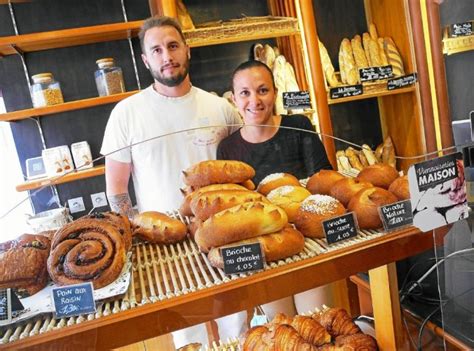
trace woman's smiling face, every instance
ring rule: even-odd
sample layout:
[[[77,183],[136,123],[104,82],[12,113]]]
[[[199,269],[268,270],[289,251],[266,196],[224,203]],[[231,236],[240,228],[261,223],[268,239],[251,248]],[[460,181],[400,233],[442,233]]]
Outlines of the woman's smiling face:
[[[250,125],[262,125],[271,124],[271,122],[277,92],[270,73],[266,68],[257,66],[248,68],[237,72],[234,77],[233,82],[233,100],[238,108],[244,120],[245,124]]]

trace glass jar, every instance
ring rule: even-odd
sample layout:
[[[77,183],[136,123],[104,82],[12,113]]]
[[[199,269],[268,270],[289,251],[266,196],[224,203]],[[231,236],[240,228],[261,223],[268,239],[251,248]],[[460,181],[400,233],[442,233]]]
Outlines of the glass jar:
[[[95,79],[98,92],[100,96],[105,96],[125,92],[125,89],[122,72],[121,68],[114,65],[114,58],[104,58],[96,61],[98,65],[99,69],[95,73]]]
[[[64,102],[59,82],[55,81],[51,73],[40,73],[32,76],[33,83],[31,87],[31,92],[33,104],[34,108],[39,107],[54,105],[59,104]]]

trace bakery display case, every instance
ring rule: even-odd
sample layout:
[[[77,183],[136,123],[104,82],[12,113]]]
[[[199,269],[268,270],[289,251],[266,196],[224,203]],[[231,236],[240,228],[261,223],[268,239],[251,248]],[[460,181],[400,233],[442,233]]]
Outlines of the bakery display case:
[[[381,350],[406,349],[408,341],[402,327],[395,263],[442,244],[449,227],[444,227],[430,233],[424,233],[412,226],[391,232],[383,231],[380,221],[373,225],[362,220],[369,216],[361,211],[359,223],[362,228],[352,238],[331,244],[320,233],[316,236],[306,235],[298,251],[275,257],[263,263],[263,270],[228,275],[207,250],[215,246],[199,238],[180,235],[176,243],[162,242],[146,230],[140,233],[135,226],[137,239],[129,249],[130,281],[125,293],[108,298],[98,305],[96,312],[72,317],[57,318],[50,311],[0,328],[1,349],[59,349],[68,347],[99,349],[116,348],[238,312],[332,282],[339,282],[338,306],[344,307],[352,317],[360,314],[353,288],[347,281],[348,277],[359,272],[369,271],[377,344]],[[323,1],[268,1],[268,13],[238,19],[232,18],[185,30],[185,35],[192,48],[218,47],[210,55],[224,55],[230,44],[240,46],[239,60],[244,57],[255,42],[269,39],[293,66],[300,90],[308,90],[313,105],[306,113],[320,132],[329,157],[335,167],[337,163],[335,137],[344,138],[356,144],[369,143],[373,149],[390,136],[393,147],[386,149],[398,169],[405,171],[427,151],[426,141],[433,137],[426,128],[423,117],[421,82],[395,90],[385,89],[387,82],[366,83],[362,95],[337,99],[330,98],[318,41],[327,45],[332,62],[342,38],[369,30],[369,24],[375,23],[380,36],[393,38],[399,51],[406,73],[417,73],[417,68],[409,8],[406,1],[357,1],[357,23],[349,29],[321,19],[339,14],[348,2],[340,0],[334,1],[329,5]],[[74,99],[65,94],[66,103],[38,108],[23,108],[0,115],[1,121],[12,122],[20,136],[21,129],[35,117],[40,135],[46,130],[42,147],[69,139],[67,133],[52,135],[51,130],[59,131],[78,116],[76,111],[94,111],[102,123],[82,118],[84,123],[98,129],[90,145],[95,153],[112,105],[136,93],[142,88],[138,77],[137,84],[129,84],[125,93],[101,97],[80,96]],[[76,50],[78,45],[108,45],[108,41],[123,40],[137,47],[136,37],[142,19],[122,23],[100,24],[35,33],[0,37],[0,53],[5,57],[14,55],[28,58],[29,54],[44,50],[47,54],[53,49],[61,53]],[[17,185],[18,191],[65,186],[87,188],[84,182],[97,178],[102,183],[93,187],[103,189],[104,166],[99,163],[96,167],[57,178],[41,179]],[[177,17],[178,13],[176,1],[151,1],[149,11]],[[357,119],[366,112],[372,118],[365,134],[345,129],[341,126],[369,123]],[[133,81],[132,76],[146,75],[134,64],[120,64],[124,69],[125,83]],[[176,210],[168,215],[183,226],[192,224],[189,216],[184,216]],[[204,7],[201,1],[185,1],[190,10]],[[206,51],[193,51],[197,62],[206,61]],[[351,179],[359,173],[352,168],[341,172],[343,176]],[[197,132],[209,139],[213,137],[205,128]],[[82,220],[75,220],[72,234],[77,232]],[[350,207],[350,198],[343,205],[358,213],[358,206]],[[180,137],[189,139],[189,130],[181,132]],[[393,190],[387,203],[397,201]],[[239,218],[232,218],[231,223],[238,228]],[[262,234],[272,236],[281,227]],[[107,57],[101,53],[93,52],[93,57]],[[68,189],[63,196],[71,197],[72,191]],[[387,189],[394,179],[385,184],[379,184]],[[195,70],[203,70],[199,63],[195,63]],[[403,14],[394,20],[392,13]],[[140,225],[145,226],[149,219],[143,219]],[[230,243],[220,241],[218,246]],[[366,141],[367,133],[373,135]]]

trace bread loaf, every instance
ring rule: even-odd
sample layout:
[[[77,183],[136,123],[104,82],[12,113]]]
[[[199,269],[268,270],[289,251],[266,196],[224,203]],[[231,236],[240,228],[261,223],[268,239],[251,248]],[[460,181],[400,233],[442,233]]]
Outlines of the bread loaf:
[[[191,202],[191,209],[195,217],[203,222],[216,213],[246,202],[256,202],[254,201],[268,202],[268,200],[260,193],[250,191],[234,190],[218,190],[206,192],[198,196],[195,196]]]
[[[144,212],[134,217],[133,222],[134,226],[134,230],[133,234],[146,241],[158,244],[172,244],[184,240],[186,236],[187,230],[186,225],[180,221],[172,218],[162,213],[154,211],[147,211],[149,212]]]
[[[345,178],[346,177],[336,171],[332,170],[325,170],[323,169],[311,176],[308,181],[306,187],[312,194],[316,194],[329,195],[330,191],[332,187],[337,181]]]
[[[379,48],[378,43],[377,41],[371,38],[370,38],[368,42],[369,48],[370,60],[372,64],[372,66],[382,66],[382,60],[380,56]]]
[[[354,149],[352,147],[348,147],[345,151],[345,154],[349,160],[350,163],[352,167],[353,168],[360,171],[361,170],[364,168],[358,156],[358,152]]]
[[[382,162],[391,166],[395,168],[396,166],[395,151],[394,146],[392,140],[390,136],[388,136],[384,141],[383,145],[382,158]]]
[[[268,200],[273,204],[282,208],[287,214],[289,222],[294,223],[298,209],[302,201],[312,194],[306,188],[299,186],[290,186],[285,186],[279,187],[271,191],[267,196]]]
[[[359,81],[359,76],[355,62],[350,41],[346,38],[344,38],[341,43],[340,50],[341,55],[343,62],[344,75],[348,85],[356,85]]]
[[[228,209],[215,214],[205,221],[197,231],[195,235],[195,241],[203,252],[207,252],[213,247],[217,247],[238,241],[255,237],[261,235],[273,233],[278,231],[285,227],[288,222],[288,218],[285,212],[280,208],[274,205],[261,202],[249,202]]]
[[[361,68],[365,68],[369,66],[368,63],[364,50],[362,46],[361,38],[358,34],[351,40],[351,44],[354,57],[357,68],[359,71]]]
[[[358,174],[357,179],[371,183],[375,186],[383,188],[388,189],[390,185],[399,175],[396,169],[389,165],[381,163],[375,164],[365,168]]]
[[[323,69],[326,79],[327,82],[330,87],[335,87],[339,85],[339,83],[336,76],[334,68],[331,61],[327,50],[323,43],[320,41],[318,41],[321,60],[322,65]]]
[[[361,150],[366,158],[369,165],[372,165],[377,163],[377,158],[376,158],[374,153],[370,147],[366,144],[363,144],[362,146],[362,150]]]
[[[369,33],[365,32],[362,37],[364,51],[369,65],[370,67],[374,66],[371,59],[369,47],[370,42],[371,38]]]
[[[341,166],[341,169],[338,170],[351,170],[352,167],[351,166],[349,160],[345,154],[345,152],[341,150],[340,150],[336,152],[337,161],[338,160]]]
[[[385,52],[387,56],[389,64],[392,65],[392,70],[394,75],[397,76],[403,76],[405,73],[403,63],[403,61],[397,48],[394,42],[390,37],[386,37],[385,39],[384,37],[384,46]]]
[[[187,226],[187,228],[191,238],[194,239],[195,235],[195,234],[198,229],[202,224],[202,221],[199,220],[194,217],[191,217]]]
[[[260,243],[262,248],[263,255],[266,262],[271,262],[295,255],[302,251],[304,247],[304,238],[302,234],[291,226],[286,226],[284,229],[278,232],[259,236],[249,239],[239,241],[226,245],[211,249],[208,254],[208,258],[212,266],[223,269],[224,265],[221,253],[222,248],[254,243]]]
[[[341,202],[343,206],[347,206],[352,197],[359,191],[364,188],[373,187],[373,185],[369,182],[360,180],[356,178],[345,178],[340,180],[334,184],[330,191],[329,195],[335,198]]]
[[[197,186],[201,187],[212,184],[235,183],[240,183],[252,178],[255,176],[255,170],[249,165],[241,161],[225,160],[210,160],[200,162],[183,171],[185,184],[192,186]]]
[[[377,42],[379,50],[379,54],[381,59],[382,66],[386,66],[389,65],[388,59],[384,48],[384,39],[382,38],[378,38]]]
[[[272,190],[282,186],[287,185],[300,186],[299,180],[294,176],[290,174],[286,173],[274,173],[269,175],[262,179],[257,188],[258,192],[266,196]]]

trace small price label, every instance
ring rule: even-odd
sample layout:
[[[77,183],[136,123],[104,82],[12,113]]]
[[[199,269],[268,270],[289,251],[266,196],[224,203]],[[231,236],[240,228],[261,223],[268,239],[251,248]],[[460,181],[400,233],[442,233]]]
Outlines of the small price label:
[[[243,273],[245,272],[263,269],[264,265],[263,257],[260,243],[255,243],[253,244],[248,244],[230,247],[222,248],[221,253],[223,258],[224,266],[224,273],[229,274]]]
[[[91,282],[54,288],[52,290],[52,295],[56,317],[58,318],[74,316],[84,314],[95,313],[96,311],[95,302],[93,292],[93,286]]]
[[[379,207],[379,213],[383,223],[385,231],[387,232],[400,229],[413,224],[413,217],[411,203],[410,199],[402,201]]]
[[[283,92],[283,105],[285,109],[299,109],[310,108],[311,106],[311,102],[310,98],[309,91],[298,91],[294,92]]]
[[[388,90],[392,90],[401,88],[415,84],[417,81],[417,76],[416,72],[411,74],[400,77],[389,79],[387,83],[387,88]]]
[[[337,99],[347,97],[355,96],[363,94],[363,87],[360,83],[356,85],[345,86],[333,88],[330,89],[330,98],[333,99]]]
[[[468,21],[470,22],[466,22],[454,24],[451,25],[451,37],[468,36],[473,35],[473,21]]]
[[[386,65],[388,66],[373,67],[361,68],[359,71],[360,78],[362,82],[371,81],[389,78],[393,76],[392,66],[390,65]]]
[[[322,222],[324,232],[326,236],[327,241],[329,245],[336,243],[340,241],[349,239],[349,238],[357,236],[357,228],[356,221],[353,211],[344,215],[332,218]]]

